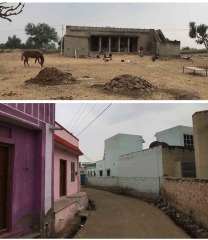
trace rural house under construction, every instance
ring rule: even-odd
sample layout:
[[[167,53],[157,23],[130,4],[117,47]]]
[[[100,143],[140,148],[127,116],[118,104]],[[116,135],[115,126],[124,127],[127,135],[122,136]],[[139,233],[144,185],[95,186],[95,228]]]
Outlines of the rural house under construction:
[[[145,54],[154,53],[158,53],[161,55],[180,55],[180,41],[171,41],[165,37],[161,30],[147,29],[124,28],[102,27],[96,27],[74,26],[66,26],[66,34],[64,37],[64,55],[67,56],[74,57],[72,56],[78,57],[83,55],[86,56],[90,53],[96,54],[100,52],[113,53],[137,53],[142,45]]]

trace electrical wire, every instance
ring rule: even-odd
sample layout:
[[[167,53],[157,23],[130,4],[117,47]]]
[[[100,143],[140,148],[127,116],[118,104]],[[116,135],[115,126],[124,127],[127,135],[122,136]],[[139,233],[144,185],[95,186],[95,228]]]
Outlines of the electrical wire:
[[[91,108],[91,109],[88,113],[84,118],[74,130],[75,132],[75,130],[84,120],[95,106],[97,103]]]
[[[112,104],[113,103],[109,104],[107,108],[105,108],[103,112],[100,112],[102,113],[98,115],[87,127],[80,132],[77,136],[79,135],[93,123],[98,117],[104,113],[107,109],[108,108],[112,105]]]
[[[73,126],[71,130],[72,133],[72,130],[75,125],[78,121],[83,112],[88,104],[88,102],[84,108],[76,121]]]
[[[25,29],[19,29],[17,30],[0,30],[0,32],[5,32],[18,31],[25,31]],[[50,27],[63,26],[61,25],[52,25],[54,26],[50,26]],[[64,24],[63,23],[63,25],[64,25]]]
[[[83,157],[89,161],[95,163],[97,161],[94,161],[90,158],[87,156],[86,155],[87,154],[82,155],[82,157]]]
[[[76,116],[80,110],[83,105],[84,104],[82,104],[78,111],[72,120],[66,128],[67,129]]]
[[[161,29],[159,30],[166,31],[187,31],[190,29]],[[0,30],[0,32],[4,32],[17,31],[21,31],[25,29],[19,29],[17,30],[10,30],[4,31],[6,30]],[[61,25],[66,26],[67,26],[67,24],[64,24],[60,25],[54,25],[50,27],[63,26]]]

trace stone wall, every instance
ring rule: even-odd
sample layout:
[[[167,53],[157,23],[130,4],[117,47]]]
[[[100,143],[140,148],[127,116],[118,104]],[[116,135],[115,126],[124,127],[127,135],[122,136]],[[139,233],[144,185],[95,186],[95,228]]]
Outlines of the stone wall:
[[[163,177],[163,193],[165,198],[169,204],[185,214],[191,216],[198,224],[202,224],[203,228],[208,228],[208,179],[197,179],[183,178],[167,177]]]

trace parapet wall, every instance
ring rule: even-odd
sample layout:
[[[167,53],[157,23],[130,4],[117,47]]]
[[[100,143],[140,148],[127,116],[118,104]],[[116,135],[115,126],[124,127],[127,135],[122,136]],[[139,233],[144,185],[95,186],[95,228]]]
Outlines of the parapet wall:
[[[83,26],[66,26],[66,31],[72,31],[70,30],[75,31],[103,31],[110,32],[108,31],[123,32],[134,32],[138,33],[138,32],[142,33],[146,33],[150,31],[149,29],[130,28],[123,28],[107,27],[99,27]]]

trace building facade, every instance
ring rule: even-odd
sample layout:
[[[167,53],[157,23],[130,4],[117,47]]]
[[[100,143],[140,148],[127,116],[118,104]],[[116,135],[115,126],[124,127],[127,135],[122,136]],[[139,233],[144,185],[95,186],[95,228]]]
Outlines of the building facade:
[[[171,128],[155,133],[156,141],[163,142],[164,142],[171,146],[178,146],[194,148],[193,127],[182,126],[181,125]]]
[[[80,192],[81,188],[80,180],[79,167],[79,156],[84,155],[79,148],[79,140],[58,123],[56,121],[55,126],[57,129],[54,133],[54,180],[54,213],[55,217],[54,222],[54,230],[56,233],[63,229],[67,224],[70,219],[72,219],[80,208],[86,208],[88,205],[88,199],[86,193]]]
[[[138,53],[140,46],[143,46],[144,51],[146,54],[153,53],[158,53],[161,55],[180,55],[180,41],[171,41],[166,38],[163,34],[161,30],[147,29],[120,28],[106,27],[95,27],[73,26],[66,26],[66,34],[64,37],[64,55],[72,57],[87,56],[91,53],[107,52],[110,53]]]
[[[203,111],[199,112],[196,112],[192,117],[193,121],[194,137],[195,158],[196,160],[196,172],[197,178],[208,178],[208,146],[208,111]]]
[[[87,164],[86,169],[87,167],[87,175],[94,176],[96,176],[96,163],[91,163],[93,164]]]
[[[44,232],[45,226],[44,217],[52,206],[54,201],[53,194],[53,146],[54,142],[53,133],[50,128],[55,123],[55,104],[51,103],[9,103],[5,104],[1,103],[0,106],[0,238],[16,238],[31,231]]]
[[[55,126],[63,129],[61,130],[55,130],[54,141],[54,196],[54,200],[56,201],[63,196],[69,196],[80,191],[79,166],[78,168],[79,156],[84,155],[79,148],[79,140],[65,129],[58,123],[56,121]]]
[[[114,136],[105,140],[104,159],[96,162],[96,176],[118,176],[118,160],[119,156],[126,154],[143,150],[143,145],[144,141],[142,137],[143,136],[138,135],[122,134],[118,134]]]

